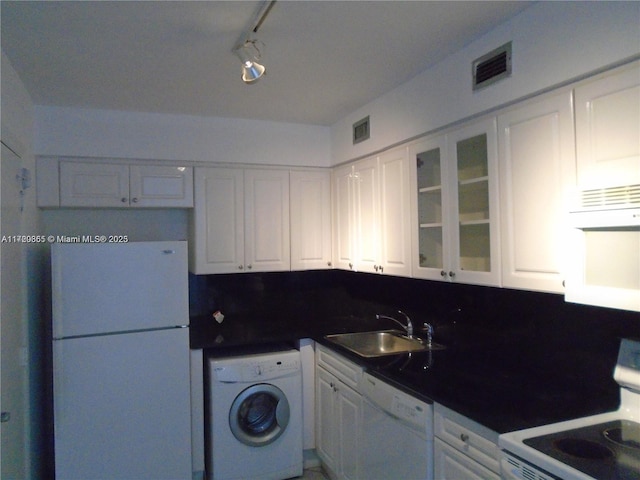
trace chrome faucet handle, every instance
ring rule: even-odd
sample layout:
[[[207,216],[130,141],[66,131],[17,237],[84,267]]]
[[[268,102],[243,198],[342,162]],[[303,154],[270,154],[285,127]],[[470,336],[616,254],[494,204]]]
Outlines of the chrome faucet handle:
[[[428,322],[424,322],[422,328],[422,330],[426,333],[427,339],[427,346],[431,346],[432,342],[432,338],[433,336],[434,330],[433,326],[429,323]]]
[[[406,320],[407,324],[406,331],[407,329],[407,334],[410,338],[413,334],[413,325],[408,315],[402,311],[398,309],[398,313],[404,316]]]

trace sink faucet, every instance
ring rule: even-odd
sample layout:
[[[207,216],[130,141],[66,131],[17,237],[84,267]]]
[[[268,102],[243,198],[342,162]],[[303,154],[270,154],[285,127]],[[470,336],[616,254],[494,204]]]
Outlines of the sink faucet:
[[[432,346],[432,340],[434,331],[433,326],[429,323],[425,322],[423,325],[422,329],[426,335],[427,339],[426,340],[427,346],[430,347]]]
[[[396,318],[384,315],[376,314],[376,319],[386,319],[391,320],[398,324],[405,330],[408,337],[413,337],[413,325],[408,315],[398,309],[398,313],[404,316],[406,321],[406,325],[403,324],[398,320]]]

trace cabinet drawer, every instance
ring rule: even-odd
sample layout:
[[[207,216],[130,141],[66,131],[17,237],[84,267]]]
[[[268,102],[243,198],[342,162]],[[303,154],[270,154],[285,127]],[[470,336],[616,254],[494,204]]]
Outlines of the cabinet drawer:
[[[461,479],[474,480],[499,480],[500,476],[496,472],[492,471],[460,452],[441,440],[436,438],[434,443],[435,457],[435,478],[438,480],[457,480]]]
[[[358,392],[359,383],[362,376],[363,368],[326,348],[321,345],[317,344],[316,355],[316,361],[317,365],[323,368],[337,377],[341,381]]]
[[[436,404],[434,422],[435,436],[444,441],[452,447],[475,460],[494,472],[500,472],[499,455],[500,450],[497,444],[498,435],[467,418],[440,405]]]

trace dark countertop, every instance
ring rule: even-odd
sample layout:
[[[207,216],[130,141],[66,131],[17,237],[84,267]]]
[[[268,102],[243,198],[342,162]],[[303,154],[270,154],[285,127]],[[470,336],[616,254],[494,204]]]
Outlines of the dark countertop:
[[[502,433],[615,410],[619,403],[619,391],[613,379],[606,385],[593,385],[577,377],[569,377],[556,367],[567,358],[566,352],[550,352],[535,345],[525,338],[465,330],[454,331],[436,330],[434,341],[446,345],[446,350],[387,356],[370,359],[362,358],[326,340],[323,336],[331,334],[391,328],[387,321],[380,324],[355,317],[315,318],[310,314],[302,323],[291,323],[287,314],[280,314],[280,321],[273,318],[236,318],[219,324],[209,317],[192,317],[190,332],[191,348],[223,350],[241,346],[282,342],[292,342],[301,338],[311,338],[362,365],[372,374],[423,400],[437,402],[473,420],[498,433]]]

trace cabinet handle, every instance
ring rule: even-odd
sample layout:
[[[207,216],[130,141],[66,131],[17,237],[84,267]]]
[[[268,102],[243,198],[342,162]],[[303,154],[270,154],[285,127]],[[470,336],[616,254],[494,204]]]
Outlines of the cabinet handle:
[[[374,268],[375,272],[378,272],[379,267],[377,266],[379,265],[374,265]]]
[[[450,270],[449,275],[452,279],[453,278],[455,277],[455,272],[451,271]]]
[[[122,203],[127,203],[128,199],[126,197],[122,197],[121,200]]]
[[[327,262],[327,264],[330,268],[332,266],[332,262],[328,261],[330,262]]]
[[[353,265],[354,264],[350,263],[348,264],[350,269],[352,270],[353,269]]]
[[[248,266],[247,264],[247,269],[250,270],[252,269],[252,265],[250,263]]]
[[[132,199],[132,203],[136,203],[138,202],[138,198],[135,197]]]
[[[469,439],[469,436],[467,434],[463,433],[460,434],[460,439],[461,441],[466,443]]]
[[[239,270],[243,270],[243,265],[239,265],[238,268]]]
[[[379,266],[379,269],[380,273],[383,273],[383,266]]]
[[[440,273],[440,274],[442,277],[446,277],[447,275],[447,271],[446,273],[443,269]]]

